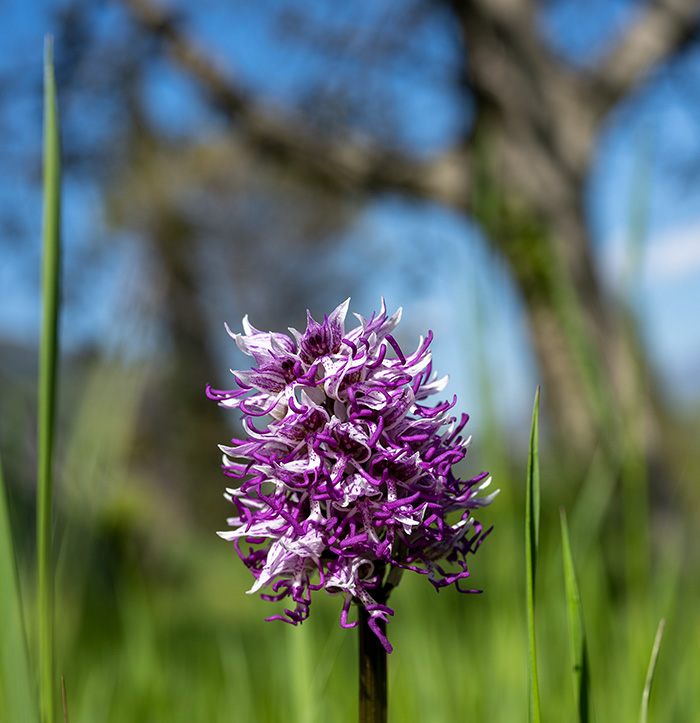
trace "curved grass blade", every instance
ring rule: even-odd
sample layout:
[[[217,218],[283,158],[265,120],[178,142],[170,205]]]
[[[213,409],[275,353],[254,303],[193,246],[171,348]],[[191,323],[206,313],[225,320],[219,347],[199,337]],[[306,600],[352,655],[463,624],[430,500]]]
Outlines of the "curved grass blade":
[[[22,723],[37,720],[36,697],[33,678],[28,655],[20,591],[10,524],[2,467],[0,462],[0,581],[0,619],[2,626],[0,633],[0,720]]]
[[[579,592],[569,537],[566,513],[564,508],[560,508],[563,561],[569,628],[572,670],[575,696],[579,719],[583,723],[592,719],[589,672],[585,631]]]
[[[37,524],[39,676],[39,691],[41,719],[44,723],[55,723],[58,686],[54,678],[53,600],[52,519],[53,478],[52,473],[56,396],[58,340],[61,179],[60,146],[55,81],[53,62],[53,40],[47,36],[44,49],[44,148],[43,261],[42,284],[43,305],[39,368]]]
[[[661,618],[658,626],[650,659],[649,665],[642,697],[640,716],[640,723],[647,723],[648,717],[648,709],[651,690],[653,680],[657,661],[661,642],[665,626],[665,619]]]
[[[526,508],[525,513],[526,541],[526,607],[529,655],[529,722],[538,723],[541,719],[536,652],[535,619],[535,583],[540,514],[540,484],[538,438],[538,419],[540,390],[538,386],[536,393],[533,412],[529,451],[526,491]]]

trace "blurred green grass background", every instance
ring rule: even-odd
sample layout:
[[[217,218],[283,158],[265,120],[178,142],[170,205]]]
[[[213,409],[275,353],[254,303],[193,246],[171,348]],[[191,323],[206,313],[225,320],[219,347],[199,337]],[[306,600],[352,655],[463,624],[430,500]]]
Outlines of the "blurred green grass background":
[[[340,599],[316,594],[310,619],[300,628],[262,620],[275,606],[245,594],[252,580],[230,546],[217,538],[213,529],[191,523],[164,489],[153,490],[130,461],[138,402],[149,379],[148,369],[97,362],[82,374],[77,404],[61,423],[56,534],[58,557],[56,624],[57,671],[65,676],[71,721],[169,720],[348,721],[357,718],[356,636],[339,625]],[[651,702],[651,721],[691,721],[700,704],[694,664],[700,653],[698,564],[691,501],[662,518],[653,518],[651,558],[639,561],[650,574],[630,588],[625,577],[620,489],[602,466],[570,471],[557,463],[557,450],[542,450],[542,515],[537,587],[537,627],[543,719],[575,720],[576,712],[571,682],[558,509],[568,509],[589,647],[595,720],[636,720],[658,618],[667,619]],[[462,595],[446,589],[438,595],[423,578],[407,574],[391,599],[397,612],[388,629],[395,651],[389,658],[390,716],[393,720],[524,720],[527,703],[527,662],[524,593],[524,507],[525,449],[506,453],[508,442],[495,428],[475,440],[463,473],[473,473],[482,460],[489,465],[501,493],[492,506],[480,512],[481,521],[496,528],[471,563],[472,585],[484,589],[483,595]],[[33,550],[24,533],[32,524],[31,499],[11,487],[10,508],[19,550],[22,590],[27,611],[34,606]],[[697,474],[696,452],[688,435],[682,474],[690,485]],[[210,494],[217,480],[202,480],[202,494]],[[221,503],[219,526],[229,510]],[[10,447],[5,456],[13,460],[17,450]]]

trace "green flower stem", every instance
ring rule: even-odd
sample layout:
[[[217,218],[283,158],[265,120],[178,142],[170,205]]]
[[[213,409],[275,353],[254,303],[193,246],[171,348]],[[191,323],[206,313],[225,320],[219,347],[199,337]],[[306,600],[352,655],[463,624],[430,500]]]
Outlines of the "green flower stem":
[[[53,480],[52,471],[56,393],[56,378],[58,343],[59,279],[60,251],[60,190],[61,180],[60,147],[53,59],[53,41],[48,37],[45,42],[44,75],[45,108],[44,129],[43,271],[42,278],[43,308],[39,368],[37,529],[38,591],[39,681],[41,720],[45,723],[54,723],[58,688],[54,676],[53,609],[52,511]]]

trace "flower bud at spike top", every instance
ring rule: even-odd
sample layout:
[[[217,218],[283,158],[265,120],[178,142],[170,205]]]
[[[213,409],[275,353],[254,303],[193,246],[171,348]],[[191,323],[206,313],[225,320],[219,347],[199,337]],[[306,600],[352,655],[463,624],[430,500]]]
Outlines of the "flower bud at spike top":
[[[466,555],[476,552],[488,532],[470,514],[491,502],[496,493],[479,497],[491,480],[485,473],[465,481],[456,478],[451,468],[464,458],[470,439],[461,435],[469,416],[451,417],[456,398],[430,406],[425,400],[444,389],[448,380],[431,373],[430,333],[412,354],[405,354],[391,335],[401,316],[401,310],[387,318],[385,303],[369,320],[357,315],[359,326],[345,332],[349,298],[318,324],[309,314],[305,333],[290,329],[291,335],[260,332],[244,317],[242,334],[231,334],[239,348],[257,363],[250,371],[233,371],[239,389],[227,391],[207,388],[207,395],[226,408],[241,410],[246,437],[222,446],[224,473],[236,481],[225,495],[237,511],[227,522],[232,529],[217,534],[234,544],[239,555],[256,579],[249,593],[261,592],[263,600],[291,599],[283,613],[269,617],[297,624],[308,618],[312,590],[345,596],[340,624],[353,628],[358,622],[347,622],[352,600],[367,608],[370,626],[389,653],[392,649],[379,623],[394,615],[385,598],[405,569],[425,575],[437,590],[452,583],[463,593],[462,580],[468,576]]]

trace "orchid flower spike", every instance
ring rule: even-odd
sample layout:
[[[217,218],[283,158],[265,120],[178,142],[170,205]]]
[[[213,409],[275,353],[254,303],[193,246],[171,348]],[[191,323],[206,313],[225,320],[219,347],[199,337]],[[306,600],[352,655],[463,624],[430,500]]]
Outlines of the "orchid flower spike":
[[[488,533],[472,516],[473,510],[490,504],[496,493],[481,495],[491,481],[486,473],[465,481],[456,478],[452,468],[464,458],[471,439],[461,435],[469,416],[450,416],[457,398],[430,406],[424,400],[443,390],[448,380],[432,373],[429,333],[412,354],[405,354],[391,335],[401,318],[401,309],[389,318],[383,299],[380,312],[366,319],[356,314],[359,325],[345,332],[349,298],[319,323],[309,315],[305,332],[290,329],[290,334],[260,332],[244,317],[242,334],[232,334],[239,348],[254,359],[256,366],[247,371],[233,371],[237,390],[206,390],[221,406],[242,412],[245,437],[222,447],[224,473],[235,481],[225,495],[237,510],[220,537],[233,542],[239,555],[256,579],[248,593],[260,592],[265,601],[292,600],[282,613],[268,617],[297,625],[308,617],[312,590],[345,596],[340,624],[354,628],[347,615],[354,600],[370,613],[369,624],[389,653],[392,648],[380,624],[395,612],[384,603],[405,569],[425,575],[436,589],[453,584],[462,592],[479,592],[461,588],[468,575],[467,555],[476,551]]]

